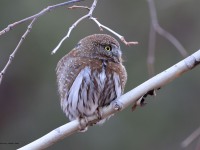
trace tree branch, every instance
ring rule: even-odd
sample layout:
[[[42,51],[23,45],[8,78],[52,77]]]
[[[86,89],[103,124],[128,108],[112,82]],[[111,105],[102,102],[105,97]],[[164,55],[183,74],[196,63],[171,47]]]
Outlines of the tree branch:
[[[102,115],[102,119],[103,119],[119,111],[124,109],[130,105],[136,104],[137,100],[144,95],[150,91],[159,89],[170,82],[184,73],[192,69],[196,66],[200,64],[200,50],[198,50],[198,51],[166,70],[150,79],[133,89],[120,97],[120,98],[113,102],[108,106],[101,109],[100,112]],[[82,127],[86,127],[89,125],[99,121],[98,116],[94,115],[89,117],[78,120],[75,120],[68,123],[50,132],[42,137],[23,147],[18,149],[19,150],[23,150],[36,149],[38,150],[43,149],[48,147],[67,136],[68,136],[78,131],[80,131],[80,126]]]

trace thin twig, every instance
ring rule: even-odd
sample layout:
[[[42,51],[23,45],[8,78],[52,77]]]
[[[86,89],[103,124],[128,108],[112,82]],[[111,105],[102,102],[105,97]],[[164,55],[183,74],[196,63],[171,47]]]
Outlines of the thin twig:
[[[8,61],[4,68],[3,69],[0,73],[0,84],[1,84],[3,77],[3,76],[5,73],[7,69],[12,62],[12,61],[14,58],[16,53],[23,42],[30,31],[31,31],[33,24],[37,19],[38,18],[36,18],[32,20],[30,24],[29,24],[27,29],[25,33],[24,33],[15,49],[10,56]]]
[[[92,17],[90,19],[94,21],[99,27],[102,32],[103,28],[107,30],[117,36],[124,44],[129,46],[132,45],[138,44],[138,42],[136,41],[127,42],[123,36],[114,31],[108,27],[104,25],[101,24],[96,18]]]
[[[0,32],[0,36],[9,31],[18,25],[27,21],[32,20],[35,18],[37,18],[43,15],[48,12],[52,11],[54,9],[59,7],[68,5],[74,3],[82,1],[85,1],[83,0],[72,0],[70,1],[69,1],[57,4],[50,6],[49,6],[38,13],[36,14],[21,20],[8,25],[6,28],[1,31]]]
[[[141,97],[150,91],[154,90],[159,89],[184,73],[192,69],[196,66],[200,64],[200,50],[198,50],[198,51],[176,64],[164,71],[143,83],[130,91],[123,95],[118,99],[109,105],[104,107],[103,108],[99,110],[101,115],[101,119],[107,118],[109,116],[117,112],[126,108],[130,105],[132,105],[136,103],[140,97]],[[75,120],[68,123],[60,127],[59,127],[33,142],[23,147],[18,149],[19,150],[24,150],[35,149],[39,150],[44,149],[50,146],[60,140],[61,140],[67,136],[68,136],[79,131],[80,131],[80,126],[85,127],[89,124],[93,124],[99,121],[99,117],[98,115],[94,115],[89,117]]]
[[[90,8],[87,6],[82,6],[74,5],[70,7],[67,8],[69,9],[73,9],[80,8],[87,9],[89,12]]]
[[[83,20],[87,18],[91,17],[94,10],[98,1],[99,0],[94,0],[92,5],[89,10],[88,14],[85,15],[80,18],[73,24],[72,25],[69,29],[67,35],[61,39],[61,41],[59,43],[54,49],[51,54],[55,54],[56,52],[60,47],[63,42],[68,38],[69,38],[70,35],[73,29]]]
[[[147,63],[151,63],[149,64],[148,65],[148,70],[150,71],[152,71],[148,73],[151,73],[154,69],[155,68],[151,66],[154,66],[155,56],[155,54],[151,54],[156,52],[153,50],[153,46],[155,49],[155,39],[156,37],[154,32],[158,32],[157,33],[165,38],[172,43],[183,57],[186,57],[188,55],[186,50],[185,49],[177,39],[171,34],[167,31],[163,29],[160,25],[158,21],[155,5],[154,0],[147,0],[149,8],[151,21],[150,37],[149,40],[149,50],[148,54]],[[155,31],[152,31],[153,30]],[[151,43],[152,42],[154,43]],[[150,45],[151,44],[153,45]]]
[[[200,126],[199,128],[195,130],[192,134],[185,139],[181,144],[182,147],[186,147],[191,144],[194,140],[200,136]]]

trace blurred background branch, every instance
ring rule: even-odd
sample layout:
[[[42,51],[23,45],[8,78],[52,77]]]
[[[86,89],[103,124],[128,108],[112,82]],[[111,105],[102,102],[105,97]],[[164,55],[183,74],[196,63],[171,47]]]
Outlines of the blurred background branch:
[[[200,136],[200,127],[197,129],[189,136],[183,141],[181,145],[182,145],[183,148],[186,148],[187,147],[195,140]],[[199,150],[200,147],[198,145],[197,150]]]
[[[148,54],[147,61],[149,75],[151,76],[156,73],[155,72],[154,65],[155,67],[155,51],[156,37],[156,33],[157,33],[165,38],[171,42],[177,49],[183,57],[186,57],[188,55],[187,52],[180,42],[170,33],[161,27],[158,21],[157,14],[155,6],[154,0],[147,0],[149,8],[150,15],[151,21],[150,27],[149,40]]]

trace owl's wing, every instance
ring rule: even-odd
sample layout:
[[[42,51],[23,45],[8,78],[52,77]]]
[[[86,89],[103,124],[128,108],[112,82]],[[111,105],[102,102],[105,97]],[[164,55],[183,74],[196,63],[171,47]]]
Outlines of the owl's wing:
[[[125,67],[120,63],[115,63],[111,61],[108,63],[108,68],[113,71],[117,73],[119,75],[121,83],[122,92],[123,94],[125,86],[127,79],[127,73]]]
[[[82,58],[78,57],[72,57],[69,55],[65,55],[58,63],[56,69],[57,78],[58,86],[58,90],[61,96],[61,98],[63,98],[66,92],[69,90],[75,79],[79,73],[86,65],[86,64]]]

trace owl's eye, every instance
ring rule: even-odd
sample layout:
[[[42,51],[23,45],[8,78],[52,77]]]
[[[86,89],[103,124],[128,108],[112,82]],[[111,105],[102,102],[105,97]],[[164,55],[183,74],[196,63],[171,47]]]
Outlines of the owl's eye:
[[[111,51],[112,49],[112,47],[108,45],[104,46],[104,49],[107,51]]]

